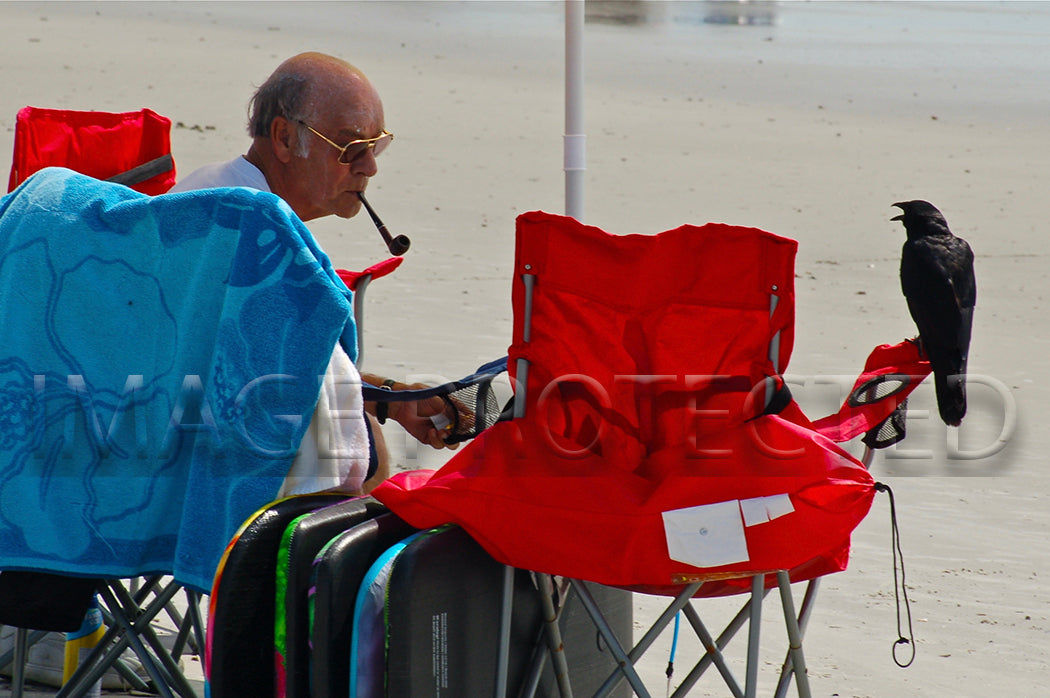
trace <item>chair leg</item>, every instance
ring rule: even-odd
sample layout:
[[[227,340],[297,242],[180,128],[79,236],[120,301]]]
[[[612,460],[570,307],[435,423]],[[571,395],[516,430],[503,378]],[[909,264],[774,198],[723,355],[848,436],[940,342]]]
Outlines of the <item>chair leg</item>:
[[[535,698],[546,663],[549,652],[545,652],[543,648],[545,644],[546,628],[541,627],[533,644],[533,648],[528,665],[528,670],[521,688],[517,698]]]
[[[206,627],[201,614],[200,607],[203,595],[199,592],[187,590],[187,596],[188,608],[187,613],[193,632],[194,646],[191,647],[196,655],[203,661],[204,654],[206,643]]]
[[[798,620],[795,611],[789,575],[787,571],[778,571],[777,575],[785,621],[787,627],[791,659],[799,698],[811,698],[811,695],[805,661],[802,649],[802,637]]]
[[[510,653],[510,641],[513,612],[514,568],[504,564],[503,569],[503,581],[501,597],[501,605],[498,648],[496,684],[494,692],[495,698],[506,698]]]
[[[540,587],[541,604],[546,632],[547,641],[561,698],[572,698],[572,692],[560,629],[558,623],[558,615],[554,609],[552,596],[554,589],[551,575],[541,574],[538,576]]]
[[[0,671],[13,663],[15,647],[13,642],[12,646],[6,651],[0,655]],[[28,646],[31,647],[37,642],[41,640],[47,635],[47,631],[31,630],[28,635]],[[1,623],[0,630],[4,627]],[[16,628],[12,627],[13,631]]]
[[[185,617],[179,613],[173,602],[169,602],[164,609],[177,630],[175,640],[170,654],[177,661],[188,648],[189,652],[200,657],[204,646],[199,605],[201,597],[200,593],[188,589],[184,589],[187,606]]]
[[[16,628],[14,642],[14,662],[12,672],[12,698],[22,698],[24,687],[24,673],[26,662],[28,658],[29,636],[29,631],[24,628]]]
[[[804,636],[816,599],[820,584],[820,577],[811,579],[808,584],[799,613],[798,622],[800,637]],[[790,648],[785,657],[776,691],[775,698],[785,698],[792,677],[793,665],[792,654]]]
[[[745,698],[756,698],[758,678],[761,625],[761,615],[765,575],[754,575],[751,579],[751,598],[745,688]]]

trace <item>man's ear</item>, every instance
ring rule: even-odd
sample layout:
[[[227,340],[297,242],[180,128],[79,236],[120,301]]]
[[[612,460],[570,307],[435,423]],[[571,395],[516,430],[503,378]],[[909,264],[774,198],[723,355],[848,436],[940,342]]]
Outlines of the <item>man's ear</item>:
[[[293,156],[293,151],[296,147],[298,134],[295,126],[284,117],[278,116],[273,119],[270,129],[270,143],[276,158],[283,163],[289,162]]]

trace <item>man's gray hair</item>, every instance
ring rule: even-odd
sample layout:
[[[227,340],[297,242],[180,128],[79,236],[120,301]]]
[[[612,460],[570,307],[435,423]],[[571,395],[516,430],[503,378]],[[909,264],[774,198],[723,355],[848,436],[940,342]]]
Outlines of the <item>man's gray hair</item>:
[[[298,151],[299,156],[305,156],[309,149],[309,141],[305,136],[306,130],[299,122],[306,119],[306,104],[309,91],[309,81],[306,76],[298,73],[274,73],[257,90],[249,102],[248,132],[251,137],[268,137],[274,118],[282,117],[293,123],[300,135]]]

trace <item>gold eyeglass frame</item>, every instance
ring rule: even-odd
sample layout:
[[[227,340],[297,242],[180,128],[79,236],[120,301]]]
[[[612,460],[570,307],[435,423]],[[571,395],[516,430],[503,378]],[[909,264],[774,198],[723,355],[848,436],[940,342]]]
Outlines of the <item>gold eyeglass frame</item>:
[[[340,151],[339,162],[346,165],[352,164],[354,160],[362,155],[369,150],[375,151],[377,144],[382,141],[386,140],[387,145],[393,140],[394,135],[384,129],[379,136],[372,138],[352,140],[344,145],[340,145],[322,134],[302,120],[297,120],[301,125],[333,147]],[[348,149],[361,144],[365,144],[365,148],[357,152],[348,160],[345,159]],[[388,146],[383,145],[378,152],[374,152],[376,157]]]

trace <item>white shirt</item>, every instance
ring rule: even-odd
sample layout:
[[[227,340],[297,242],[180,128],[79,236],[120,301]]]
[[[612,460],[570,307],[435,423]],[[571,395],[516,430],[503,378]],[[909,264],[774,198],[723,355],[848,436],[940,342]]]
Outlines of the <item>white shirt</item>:
[[[223,163],[214,163],[201,167],[179,181],[169,190],[173,193],[177,192],[220,187],[242,186],[266,192],[271,191],[262,172],[241,155],[231,161]]]
[[[317,406],[278,497],[317,491],[339,486],[354,490],[361,488],[368,470],[369,446],[364,414],[360,374],[337,341],[322,385]],[[219,187],[241,186],[267,192],[271,191],[262,172],[242,156],[228,162],[206,165],[180,180],[169,192],[176,192]]]

